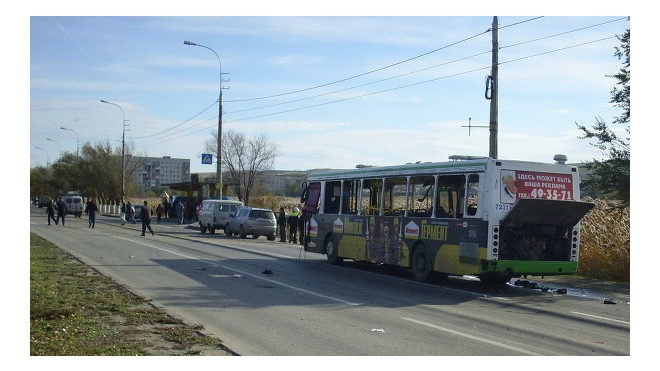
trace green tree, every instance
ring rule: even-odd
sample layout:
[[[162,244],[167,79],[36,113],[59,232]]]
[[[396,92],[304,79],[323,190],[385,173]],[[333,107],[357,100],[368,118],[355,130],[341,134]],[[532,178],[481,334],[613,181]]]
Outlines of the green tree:
[[[613,120],[613,124],[625,126],[625,137],[616,134],[605,122],[602,118],[596,117],[596,123],[590,128],[576,123],[578,127],[584,134],[580,139],[595,139],[596,143],[591,143],[604,152],[608,153],[608,158],[602,161],[594,160],[585,164],[592,177],[584,182],[584,185],[595,190],[600,194],[624,201],[627,206],[630,201],[630,75],[630,32],[628,28],[623,35],[617,37],[621,43],[620,47],[615,47],[615,55],[619,60],[623,59],[623,67],[614,75],[607,75],[616,79],[617,83],[611,93],[612,98],[610,102],[623,110],[622,114]]]

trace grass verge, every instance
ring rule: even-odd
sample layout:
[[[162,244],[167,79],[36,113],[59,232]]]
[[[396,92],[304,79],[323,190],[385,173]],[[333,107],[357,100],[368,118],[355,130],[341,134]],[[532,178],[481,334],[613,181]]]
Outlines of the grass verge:
[[[188,325],[153,306],[145,299],[135,295],[109,278],[101,275],[62,250],[40,237],[30,233],[30,356],[72,356],[197,355],[232,355],[230,351],[221,344],[221,340],[204,335],[198,332],[204,328],[200,325]]]

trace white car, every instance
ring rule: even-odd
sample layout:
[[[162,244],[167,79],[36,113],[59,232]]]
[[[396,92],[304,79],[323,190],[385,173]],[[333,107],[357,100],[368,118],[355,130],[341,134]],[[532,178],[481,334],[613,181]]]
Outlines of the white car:
[[[204,234],[208,231],[210,234],[214,234],[217,229],[224,229],[229,220],[229,216],[236,213],[243,205],[242,201],[228,200],[207,199],[203,201],[198,216],[198,221],[201,233]]]

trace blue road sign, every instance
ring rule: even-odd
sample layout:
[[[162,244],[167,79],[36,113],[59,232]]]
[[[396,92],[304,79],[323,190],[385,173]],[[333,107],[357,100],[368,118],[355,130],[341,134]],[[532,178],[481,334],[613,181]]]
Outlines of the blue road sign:
[[[202,164],[212,164],[212,154],[202,154]]]

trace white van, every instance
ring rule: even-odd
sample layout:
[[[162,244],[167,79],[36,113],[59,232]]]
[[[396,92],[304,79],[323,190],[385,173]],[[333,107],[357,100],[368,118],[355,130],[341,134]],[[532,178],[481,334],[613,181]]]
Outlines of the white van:
[[[224,231],[225,226],[229,219],[229,214],[235,214],[243,205],[242,201],[209,199],[202,201],[202,208],[200,209],[198,219],[201,233],[205,234],[208,229],[210,234],[214,234],[216,229],[220,229]]]
[[[67,214],[75,215],[73,216],[77,217],[81,217],[84,209],[83,200],[82,196],[76,195],[71,195],[65,194],[60,198],[65,202],[67,210]]]

